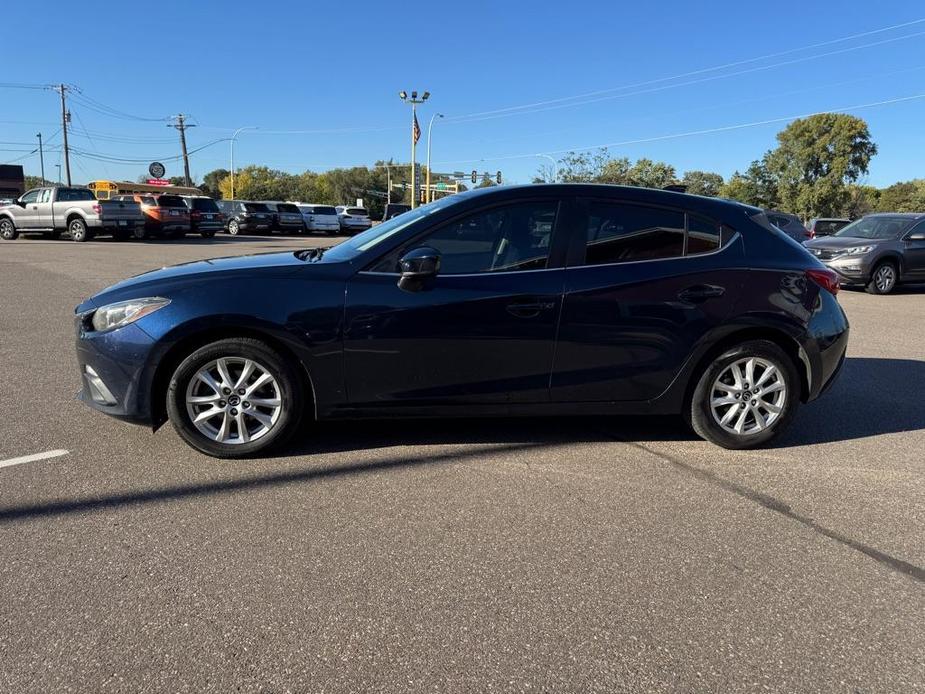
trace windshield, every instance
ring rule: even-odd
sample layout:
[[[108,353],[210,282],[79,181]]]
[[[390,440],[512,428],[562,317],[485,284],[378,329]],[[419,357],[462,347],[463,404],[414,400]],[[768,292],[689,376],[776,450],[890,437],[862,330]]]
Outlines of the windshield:
[[[898,238],[914,220],[901,217],[865,217],[847,225],[831,236],[838,237],[846,237],[868,239],[891,239]]]
[[[219,210],[218,206],[215,201],[210,198],[193,198],[191,201],[192,209],[209,212],[218,212]]]
[[[326,252],[325,257],[333,260],[342,261],[349,260],[381,243],[417,221],[422,219],[455,203],[452,195],[440,200],[415,209],[377,225],[331,248]]]

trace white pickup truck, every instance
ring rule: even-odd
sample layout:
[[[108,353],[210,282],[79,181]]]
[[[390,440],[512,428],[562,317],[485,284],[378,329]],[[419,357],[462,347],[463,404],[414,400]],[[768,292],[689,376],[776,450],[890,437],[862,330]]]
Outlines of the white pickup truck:
[[[90,189],[75,187],[45,187],[29,190],[11,204],[0,207],[0,240],[15,240],[21,232],[41,232],[53,238],[66,231],[72,240],[82,242],[92,239],[96,234],[111,233],[115,239],[120,240],[131,237],[136,227],[144,224],[144,216],[138,203],[132,202],[97,200]]]

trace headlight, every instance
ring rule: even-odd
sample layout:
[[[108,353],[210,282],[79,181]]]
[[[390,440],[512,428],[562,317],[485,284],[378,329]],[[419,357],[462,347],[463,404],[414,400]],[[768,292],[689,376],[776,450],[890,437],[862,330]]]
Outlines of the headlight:
[[[859,246],[847,248],[843,250],[842,255],[854,255],[865,254],[871,252],[874,248],[874,246]]]
[[[158,297],[150,297],[119,302],[103,306],[95,311],[92,318],[92,325],[95,331],[106,331],[113,330],[136,321],[145,316],[171,303],[169,299]]]

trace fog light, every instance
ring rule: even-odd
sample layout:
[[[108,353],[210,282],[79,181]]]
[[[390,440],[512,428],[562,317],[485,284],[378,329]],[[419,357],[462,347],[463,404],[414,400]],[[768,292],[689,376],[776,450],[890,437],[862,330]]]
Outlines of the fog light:
[[[99,376],[91,366],[85,365],[84,370],[89,392],[92,400],[99,403],[107,405],[115,405],[117,402],[114,396]]]

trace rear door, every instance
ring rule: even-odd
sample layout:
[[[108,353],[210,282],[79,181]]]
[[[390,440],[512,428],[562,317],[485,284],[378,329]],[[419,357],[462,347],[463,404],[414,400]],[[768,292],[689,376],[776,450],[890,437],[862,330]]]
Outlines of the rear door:
[[[906,278],[911,279],[925,279],[925,240],[910,239],[910,235],[916,235],[925,234],[925,220],[917,224],[905,234],[903,242],[904,248],[903,248],[905,271]]]
[[[731,315],[746,272],[742,269],[743,247],[740,237],[714,220],[690,214],[681,209],[645,205],[613,199],[587,199],[579,202],[584,215],[570,250],[556,357],[551,382],[551,397],[554,402],[642,401],[657,397],[668,387],[699,340]]]
[[[555,335],[564,279],[564,246],[559,244],[562,214],[558,197],[545,197],[499,204],[440,225],[390,253],[353,277],[348,283],[345,316],[345,357],[348,398],[355,406],[496,404],[546,402],[555,347]],[[421,247],[436,248],[441,258],[440,273],[414,292],[398,287],[397,261],[406,251]]]

